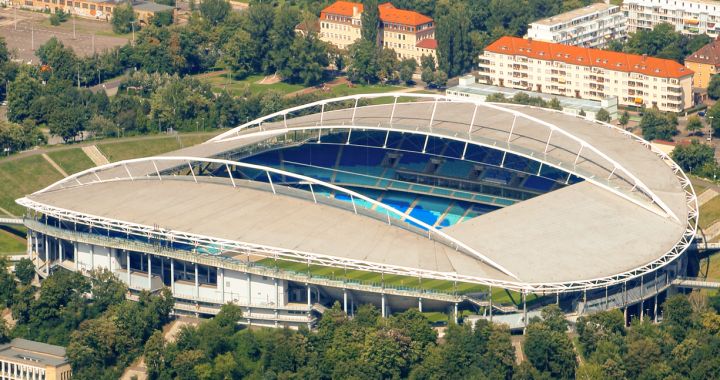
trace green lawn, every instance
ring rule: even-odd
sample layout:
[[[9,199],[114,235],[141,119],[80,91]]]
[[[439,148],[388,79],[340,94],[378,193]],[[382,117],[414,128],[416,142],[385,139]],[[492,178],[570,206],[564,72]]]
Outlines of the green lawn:
[[[0,162],[0,206],[16,215],[23,215],[23,208],[14,203],[16,199],[45,187],[62,178],[62,175],[49,164],[40,154],[15,160]]]
[[[0,226],[0,255],[23,254],[26,249],[26,243],[25,239],[26,231],[25,227],[7,226]]]
[[[309,271],[313,277],[319,277],[331,279],[379,286],[383,284],[388,288],[425,290],[450,294],[463,294],[483,292],[487,291],[487,286],[469,283],[455,283],[451,281],[428,279],[419,279],[415,277],[395,275],[382,275],[377,273],[355,270],[350,270],[346,272],[342,269],[313,265],[308,268],[307,264],[284,261],[277,261],[277,269],[304,274]],[[521,304],[521,295],[516,292],[511,292],[498,288],[493,288],[493,302],[504,305]],[[276,262],[272,259],[264,259],[255,263],[260,265],[272,268],[276,268]],[[529,305],[540,298],[532,294],[527,299]]]
[[[113,140],[106,140],[97,144],[98,149],[112,162],[128,159],[157,155],[198,144],[204,142],[223,131],[217,131],[209,133],[190,134],[131,141]]]
[[[700,207],[700,218],[699,223],[702,228],[707,228],[718,220],[720,220],[720,196],[716,196],[716,197],[707,202]]]
[[[226,90],[235,95],[242,94],[247,87],[251,93],[256,94],[270,90],[274,90],[286,94],[301,90],[306,87],[296,84],[290,84],[282,82],[271,84],[262,84],[256,83],[263,79],[264,75],[255,75],[249,76],[243,80],[228,79],[227,75],[222,74],[220,75],[208,76],[200,77],[200,80],[211,84],[213,91],[218,92]]]
[[[87,155],[83,152],[81,148],[73,148],[70,149],[48,152],[48,156],[52,159],[70,175],[85,170],[94,166],[94,164]]]
[[[689,176],[689,180],[690,179],[696,194],[699,195],[707,189],[707,186],[706,186],[698,181],[694,180],[696,178],[692,176]]]

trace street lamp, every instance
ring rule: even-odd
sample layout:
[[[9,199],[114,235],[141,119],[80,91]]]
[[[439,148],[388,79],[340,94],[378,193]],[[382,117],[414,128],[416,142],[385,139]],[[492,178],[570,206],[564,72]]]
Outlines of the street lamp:
[[[707,117],[709,120],[709,127],[707,141],[711,141],[712,139],[712,122],[714,118],[714,116],[707,116]]]

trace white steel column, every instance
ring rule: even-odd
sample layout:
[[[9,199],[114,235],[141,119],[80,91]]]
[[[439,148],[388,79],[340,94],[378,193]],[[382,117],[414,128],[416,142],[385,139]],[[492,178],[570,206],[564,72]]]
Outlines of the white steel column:
[[[79,261],[78,256],[79,258],[78,249],[78,244],[77,242],[73,242],[73,250],[75,265],[75,270],[78,271],[79,269]]]
[[[108,269],[111,273],[112,271],[112,257],[114,248],[107,248],[108,254],[107,253],[108,261]],[[62,263],[62,258],[61,261]]]
[[[199,287],[198,268],[198,264],[196,263],[194,263],[194,267],[195,287],[195,295],[196,301],[199,297]]]
[[[306,283],[307,291],[307,306],[310,307],[311,305],[311,290],[309,284]]]
[[[30,257],[32,258],[30,259],[34,259],[38,258],[39,256],[39,241],[40,239],[37,233],[36,232],[34,242],[35,246],[34,255]],[[35,261],[37,260],[33,260]]]
[[[174,264],[174,260],[172,257],[170,260],[170,274],[171,280],[170,278],[171,286],[171,291],[173,294],[174,296],[175,292],[175,285]]]
[[[492,287],[490,287],[489,290],[489,319],[491,323],[493,319],[493,308],[492,291]]]
[[[58,244],[59,258],[60,263],[62,264],[64,255],[63,254],[63,245],[61,240],[58,240]]]
[[[45,268],[46,276],[49,276],[49,264],[50,266],[49,259],[49,247],[47,235],[45,235],[45,260]]]
[[[130,252],[126,250],[125,252],[126,258],[127,273],[127,277],[128,287],[132,286],[131,285],[131,269],[130,256]]]
[[[348,314],[347,301],[348,301],[347,294],[347,290],[345,287],[343,290],[343,311],[347,314],[345,315],[350,315]]]
[[[422,306],[422,298],[419,297],[418,300],[418,308],[419,312],[422,312],[423,311]]]
[[[459,320],[458,319],[458,303],[455,303],[454,306],[454,316],[455,324],[458,324]]]
[[[224,305],[225,303],[225,287],[224,272],[224,268],[219,268],[220,270],[220,277],[219,281],[221,282],[221,301]]]
[[[381,315],[384,319],[386,316],[386,297],[384,293],[383,293],[381,297]]]
[[[152,290],[152,277],[151,260],[151,256],[148,252],[147,256],[148,274],[148,288],[151,292]]]
[[[527,327],[528,323],[527,316],[526,294],[526,290],[522,292],[523,312],[523,323],[524,327],[523,330],[523,334],[527,333],[526,332]]]

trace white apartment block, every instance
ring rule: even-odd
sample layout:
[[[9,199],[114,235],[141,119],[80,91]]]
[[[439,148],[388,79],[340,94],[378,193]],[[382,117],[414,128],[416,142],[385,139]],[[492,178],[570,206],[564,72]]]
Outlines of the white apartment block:
[[[602,3],[596,3],[588,6],[534,22],[529,24],[527,38],[549,42],[595,48],[605,47],[609,41],[616,39],[624,39],[626,35],[626,19],[619,6]]]
[[[520,89],[576,98],[602,100],[611,97],[617,97],[619,105],[655,107],[663,111],[680,112],[693,106],[692,89],[693,71],[674,61],[644,56],[569,46],[513,37],[502,37],[488,46],[480,58],[479,68],[482,82],[496,86]]]
[[[629,32],[633,33],[640,29],[651,29],[661,23],[668,23],[673,25],[677,31],[687,34],[706,34],[715,39],[720,31],[720,2],[708,0],[624,0],[622,8],[628,22],[627,27]]]

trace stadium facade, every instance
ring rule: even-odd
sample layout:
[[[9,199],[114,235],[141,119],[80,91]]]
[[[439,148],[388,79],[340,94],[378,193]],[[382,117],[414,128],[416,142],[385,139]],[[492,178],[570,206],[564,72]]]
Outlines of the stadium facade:
[[[225,302],[243,306],[245,323],[270,326],[312,325],[325,308],[337,300],[350,315],[361,303],[375,303],[384,315],[412,307],[449,312],[457,318],[459,310],[473,310],[488,318],[514,314],[523,325],[529,309],[557,301],[566,312],[580,314],[608,308],[636,309],[657,315],[657,299],[686,268],[685,252],[693,244],[698,218],[697,198],[687,177],[669,157],[639,137],[608,124],[551,110],[433,95],[392,93],[360,95],[325,100],[277,112],[237,127],[202,144],[160,156],[121,161],[83,171],[16,201],[27,208],[28,251],[42,277],[61,267],[86,274],[105,267],[128,285],[132,299],[141,291],[170,287],[176,299],[176,312],[214,315]],[[644,309],[645,300],[656,310]]]

